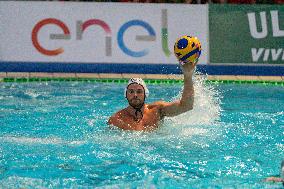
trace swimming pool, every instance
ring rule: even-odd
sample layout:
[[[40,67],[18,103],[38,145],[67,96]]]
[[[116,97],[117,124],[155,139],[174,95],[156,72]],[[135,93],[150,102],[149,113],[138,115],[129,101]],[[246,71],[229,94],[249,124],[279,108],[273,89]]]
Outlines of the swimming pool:
[[[102,188],[280,188],[281,184],[270,184],[261,181],[266,177],[279,174],[279,167],[284,155],[284,87],[258,84],[204,84],[196,83],[196,98],[194,110],[170,119],[166,119],[161,127],[157,131],[149,133],[114,130],[108,128],[106,122],[109,116],[114,112],[127,105],[123,95],[125,84],[121,83],[64,82],[49,81],[51,82],[5,83],[0,83],[0,121],[0,188],[91,188],[95,187]],[[152,102],[158,100],[171,100],[178,97],[182,84],[149,84],[150,95],[146,102]]]

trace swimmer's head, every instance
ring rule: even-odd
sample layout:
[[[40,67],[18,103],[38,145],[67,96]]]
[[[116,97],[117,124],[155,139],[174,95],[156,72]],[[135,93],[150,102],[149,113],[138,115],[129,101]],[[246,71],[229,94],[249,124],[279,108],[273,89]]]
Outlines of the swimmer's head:
[[[127,86],[125,89],[124,95],[125,93],[125,98],[127,98],[127,91],[128,87],[132,84],[138,84],[142,86],[144,90],[145,96],[146,97],[150,96],[149,95],[149,91],[143,79],[141,78],[133,78],[129,79]]]
[[[127,98],[129,105],[136,109],[140,109],[143,107],[145,100],[146,96],[147,98],[149,94],[149,91],[144,81],[140,78],[131,78],[128,82],[128,84],[125,90],[125,98]]]

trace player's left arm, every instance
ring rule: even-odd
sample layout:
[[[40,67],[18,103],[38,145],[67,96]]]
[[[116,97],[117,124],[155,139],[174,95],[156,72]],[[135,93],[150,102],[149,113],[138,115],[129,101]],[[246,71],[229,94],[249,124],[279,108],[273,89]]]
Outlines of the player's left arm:
[[[184,76],[184,88],[183,90],[181,99],[173,102],[160,102],[160,107],[161,117],[167,116],[169,117],[176,116],[183,113],[193,109],[194,99],[194,89],[192,77],[194,72],[194,69],[197,63],[197,62],[193,63],[188,63],[182,66],[182,68]]]

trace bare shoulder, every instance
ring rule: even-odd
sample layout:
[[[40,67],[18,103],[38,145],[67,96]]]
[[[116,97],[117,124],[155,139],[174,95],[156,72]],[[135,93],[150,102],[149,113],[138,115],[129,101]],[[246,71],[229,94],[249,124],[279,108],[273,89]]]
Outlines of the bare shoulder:
[[[148,109],[151,109],[156,108],[161,109],[167,105],[168,103],[164,101],[156,101],[156,102],[149,104],[148,103],[148,107],[147,105]]]
[[[117,124],[117,121],[123,119],[125,113],[125,109],[123,109],[119,111],[114,114],[109,118],[108,123],[108,124],[115,125]]]

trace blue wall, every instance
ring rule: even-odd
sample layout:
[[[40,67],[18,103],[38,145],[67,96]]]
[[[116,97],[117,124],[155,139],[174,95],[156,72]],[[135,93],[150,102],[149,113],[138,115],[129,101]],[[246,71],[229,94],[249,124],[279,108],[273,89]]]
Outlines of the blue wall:
[[[106,63],[102,64],[80,63],[45,63],[23,62],[0,62],[0,72],[54,72],[77,73],[126,73],[149,74],[180,74],[181,71],[178,65],[158,64],[114,64]],[[216,65],[197,65],[197,70],[205,74],[214,75],[252,75],[275,76],[284,76],[284,66],[244,66],[236,65],[232,66]]]

